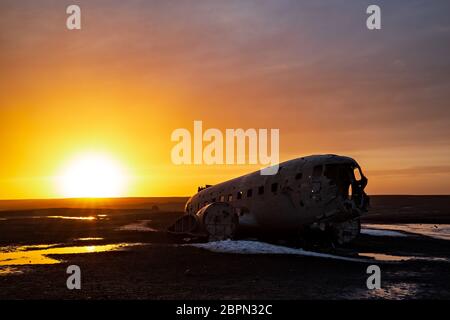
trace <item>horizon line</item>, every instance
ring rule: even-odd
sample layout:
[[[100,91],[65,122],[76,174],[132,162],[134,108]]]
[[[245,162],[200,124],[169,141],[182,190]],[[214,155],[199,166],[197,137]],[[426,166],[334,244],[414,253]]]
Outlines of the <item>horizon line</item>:
[[[20,198],[0,199],[0,201],[29,201],[50,200],[81,200],[86,201],[103,200],[138,199],[161,198],[187,198],[193,195],[178,195],[176,196],[135,196],[113,197],[77,197],[55,198]],[[391,194],[386,194],[380,193],[382,194],[370,194],[369,197],[372,196],[450,196],[450,194],[403,194],[399,193]]]

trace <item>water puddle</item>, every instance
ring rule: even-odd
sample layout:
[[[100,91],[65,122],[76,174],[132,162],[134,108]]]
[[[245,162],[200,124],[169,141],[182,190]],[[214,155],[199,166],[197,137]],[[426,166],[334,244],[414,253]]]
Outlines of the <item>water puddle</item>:
[[[0,277],[2,276],[6,276],[16,274],[22,274],[23,272],[23,271],[19,269],[14,267],[4,266],[5,267],[0,267]]]
[[[378,261],[393,261],[391,262],[398,261],[407,261],[415,258],[413,257],[405,256],[391,255],[379,253],[359,253],[359,256],[363,257],[370,258],[374,259]]]
[[[370,290],[370,296],[377,298],[398,300],[403,299],[414,297],[418,294],[418,285],[413,283],[399,283],[394,285],[390,285],[385,288],[376,289],[374,290]]]
[[[73,220],[88,221],[99,220],[103,220],[108,219],[107,215],[103,214],[98,214],[100,215],[90,216],[64,216],[60,215],[40,216],[9,216],[1,218],[0,219],[0,220],[4,220],[23,219],[52,219]]]
[[[425,261],[433,261],[450,262],[449,259],[437,257],[415,256],[408,256],[392,255],[380,253],[359,253],[358,255],[361,257],[366,257],[374,259],[378,261],[391,262],[412,261],[416,261],[420,260]]]
[[[399,231],[411,233],[443,240],[450,240],[450,224],[363,224],[362,227],[367,228],[374,230],[382,230]]]
[[[81,238],[73,239],[76,241],[97,241],[104,240],[104,238],[100,237],[84,237],[86,238]]]
[[[370,289],[364,289],[356,290],[347,295],[347,294],[344,295],[345,299],[379,299],[398,300],[402,300],[407,299],[416,298],[419,293],[423,292],[423,288],[416,283],[410,283],[401,282],[397,283],[391,284],[386,284],[382,283],[382,287],[378,289],[368,290]]]
[[[94,220],[98,219],[94,216],[46,216],[43,218],[58,219],[76,220]]]
[[[402,233],[398,231],[384,230],[379,229],[375,229],[371,227],[367,228],[365,228],[361,229],[360,233],[364,235],[374,236],[391,237],[406,237],[410,235],[403,233]]]
[[[62,261],[55,258],[48,257],[48,255],[80,254],[87,253],[94,253],[120,250],[131,246],[142,245],[138,243],[131,244],[129,243],[119,243],[121,244],[97,245],[81,246],[59,247],[54,247],[58,245],[38,245],[14,247],[6,247],[0,248],[0,266],[26,265],[49,264],[54,264],[59,263]]]

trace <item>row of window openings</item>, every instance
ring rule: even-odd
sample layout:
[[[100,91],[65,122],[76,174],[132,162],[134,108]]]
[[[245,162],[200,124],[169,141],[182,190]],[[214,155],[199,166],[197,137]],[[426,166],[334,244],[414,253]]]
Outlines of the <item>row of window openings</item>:
[[[278,183],[273,183],[271,186],[271,192],[276,193],[278,189]],[[248,189],[246,194],[247,198],[251,198],[253,195],[253,189]],[[264,193],[264,186],[259,186],[258,189],[258,195],[263,195]],[[236,199],[238,200],[242,199],[243,193],[239,190],[236,195]],[[302,178],[302,173],[298,173],[297,175],[296,173],[295,179],[298,180]],[[229,194],[227,198],[228,203],[229,202],[233,200],[233,195]],[[225,197],[223,194],[219,199],[220,203],[225,201]],[[211,202],[216,202],[216,198],[212,198]],[[203,204],[205,205],[208,203],[206,202]]]
[[[276,193],[278,188],[278,183],[273,183],[271,186],[271,191],[274,193]],[[265,190],[264,186],[260,186],[257,188],[258,194],[259,195],[263,195]],[[251,198],[253,195],[253,189],[248,189],[246,193],[247,198]],[[236,195],[236,199],[238,200],[242,199],[243,195],[243,192],[239,191],[238,191]],[[227,197],[227,201],[232,201],[233,199],[233,195],[231,194],[230,193]],[[225,197],[223,194],[219,199],[220,202],[224,202],[225,201]],[[211,202],[215,202],[217,198],[213,198]]]
[[[271,192],[276,193],[278,189],[278,183],[273,183],[271,186]],[[246,194],[247,198],[251,198],[253,195],[253,189],[248,189]],[[258,189],[258,195],[263,195],[265,190],[263,186],[259,186]],[[242,199],[243,195],[243,192],[239,191],[238,191],[236,195],[236,199],[238,200]],[[296,181],[302,178],[302,173],[298,173],[295,177]],[[229,202],[233,200],[233,195],[229,194],[227,198],[227,202],[228,200]],[[225,201],[225,197],[223,194],[219,199],[220,203]],[[216,202],[216,198],[212,198],[212,202]]]

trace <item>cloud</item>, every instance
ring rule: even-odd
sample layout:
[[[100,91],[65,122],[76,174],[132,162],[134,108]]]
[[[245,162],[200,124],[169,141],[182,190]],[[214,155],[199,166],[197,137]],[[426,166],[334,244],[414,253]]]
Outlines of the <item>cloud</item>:
[[[402,174],[422,174],[415,161],[427,146],[430,168],[440,168],[444,151],[450,149],[450,59],[450,19],[450,1],[376,1],[382,7],[382,30],[368,31],[365,25],[365,10],[372,1],[227,0],[125,1],[78,0],[82,10],[82,31],[73,33],[65,29],[65,3],[57,0],[23,1],[4,0],[0,4],[0,87],[0,124],[13,130],[24,126],[20,123],[4,123],[3,119],[22,119],[38,113],[40,126],[44,128],[70,115],[100,123],[106,123],[104,112],[90,112],[93,107],[114,110],[117,126],[124,128],[148,128],[148,118],[158,124],[191,126],[193,119],[203,119],[208,127],[280,128],[283,155],[301,154],[305,151],[346,153],[350,151],[394,157],[400,153],[395,149],[406,147],[411,151],[401,168],[411,167]],[[86,125],[72,122],[72,133],[83,132]],[[142,141],[148,141],[152,129],[141,129]],[[60,134],[56,128],[46,139],[64,135],[64,127]],[[0,141],[0,150],[8,151],[7,144],[4,139]],[[387,169],[374,175],[395,174]]]
[[[417,167],[406,168],[396,169],[374,170],[370,170],[366,173],[371,176],[409,176],[426,175],[441,174],[446,175],[450,174],[450,166],[419,166]]]

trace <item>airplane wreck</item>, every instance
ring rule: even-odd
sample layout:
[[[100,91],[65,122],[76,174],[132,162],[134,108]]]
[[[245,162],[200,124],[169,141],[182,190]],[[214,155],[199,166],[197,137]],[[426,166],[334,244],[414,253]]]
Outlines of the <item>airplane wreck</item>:
[[[364,191],[368,181],[357,162],[349,157],[334,155],[313,155],[295,159],[279,164],[278,174],[272,175],[262,175],[258,171],[212,186],[199,187],[198,192],[187,201],[184,215],[168,228],[169,233],[205,237],[210,241],[230,239],[243,230],[256,230],[260,232],[279,232],[283,234],[296,233],[301,236],[303,232],[314,230],[331,237],[338,244],[345,244],[356,238],[360,232],[360,217],[368,211],[369,198]]]

